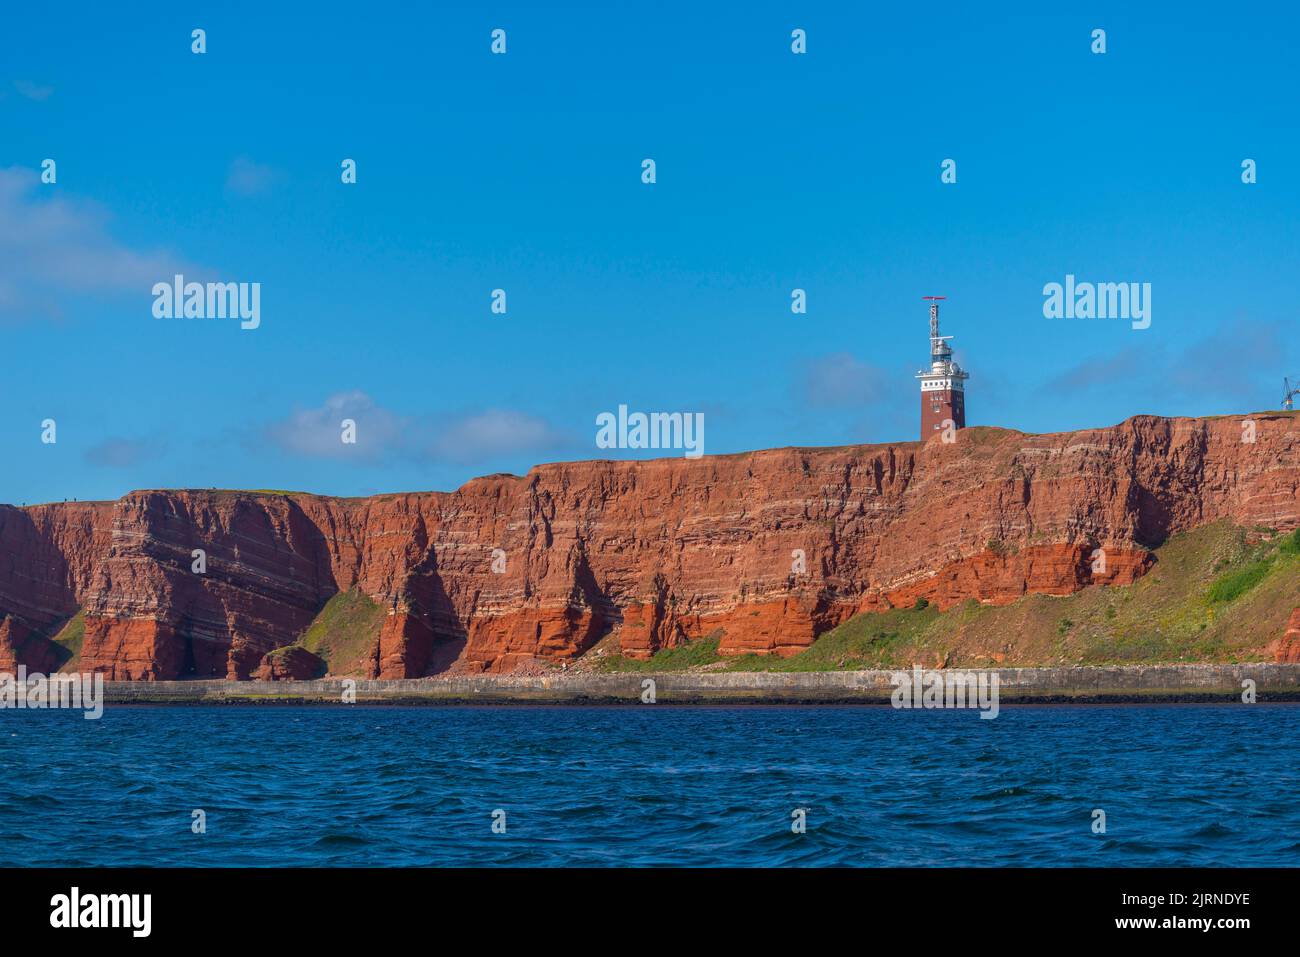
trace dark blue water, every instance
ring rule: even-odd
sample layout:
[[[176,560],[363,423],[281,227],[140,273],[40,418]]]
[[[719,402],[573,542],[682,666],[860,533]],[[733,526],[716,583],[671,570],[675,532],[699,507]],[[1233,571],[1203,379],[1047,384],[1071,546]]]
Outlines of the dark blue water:
[[[1300,865],[1300,707],[1259,705],[1221,706],[1004,708],[996,720],[981,720],[974,711],[897,711],[887,708],[623,708],[109,707],[98,722],[74,712],[0,712],[0,865],[1049,865]],[[807,833],[791,833],[793,809],[807,808]],[[207,833],[191,833],[192,809],[206,810]],[[1106,811],[1107,834],[1092,833],[1093,809]],[[506,834],[492,834],[492,811],[505,810]]]

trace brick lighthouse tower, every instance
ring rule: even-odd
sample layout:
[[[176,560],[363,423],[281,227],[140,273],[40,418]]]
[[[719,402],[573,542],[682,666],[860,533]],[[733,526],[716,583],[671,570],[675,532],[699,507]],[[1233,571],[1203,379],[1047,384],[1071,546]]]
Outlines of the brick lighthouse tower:
[[[946,297],[926,296],[924,300],[930,302],[930,326],[931,360],[929,369],[920,371],[915,376],[920,380],[921,396],[921,416],[920,437],[923,442],[934,434],[942,432],[946,427],[960,429],[965,427],[964,384],[969,375],[953,361],[951,350],[946,341],[953,337],[939,335],[938,303]],[[945,426],[951,420],[951,426]]]

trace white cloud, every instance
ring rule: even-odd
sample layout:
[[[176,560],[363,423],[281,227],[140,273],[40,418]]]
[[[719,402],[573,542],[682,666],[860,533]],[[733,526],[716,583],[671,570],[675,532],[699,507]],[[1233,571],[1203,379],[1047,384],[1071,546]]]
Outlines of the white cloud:
[[[83,455],[84,460],[91,465],[119,468],[128,468],[159,455],[163,448],[162,443],[119,438],[106,440],[87,450]]]
[[[1120,390],[1136,395],[1188,402],[1211,398],[1264,408],[1281,392],[1281,377],[1286,371],[1282,363],[1288,351],[1286,331],[1277,321],[1241,321],[1221,325],[1206,337],[1170,350],[1158,341],[1148,341],[1145,333],[1134,334],[1134,343],[1107,355],[1087,359],[1048,381],[1042,389],[1049,392],[1113,392]],[[1274,370],[1272,376],[1260,370]]]
[[[808,404],[815,407],[861,407],[884,399],[897,389],[898,376],[889,376],[881,369],[857,359],[850,354],[841,352],[805,361],[802,365],[802,394]]]
[[[35,83],[29,80],[18,80],[14,82],[15,89],[24,97],[33,101],[42,102],[48,99],[54,92],[52,87]]]
[[[370,461],[402,459],[419,462],[450,462],[468,464],[508,455],[538,452],[563,446],[565,437],[542,419],[516,411],[495,409],[453,416],[404,416],[382,407],[363,391],[355,390],[330,395],[319,407],[294,410],[290,415],[263,428],[263,437],[285,452],[302,457]],[[352,419],[356,425],[356,444],[345,444],[341,439],[344,419]]]
[[[465,463],[480,461],[504,455],[543,451],[564,445],[565,437],[542,419],[517,411],[492,409],[458,418],[445,422],[431,448],[436,458]]]
[[[410,424],[393,413],[379,406],[364,392],[355,390],[330,395],[320,407],[294,410],[287,418],[266,426],[266,436],[272,443],[291,454],[314,458],[377,460],[402,449],[406,442]],[[343,421],[351,419],[355,424],[355,444],[343,443]]]
[[[253,196],[267,191],[277,178],[276,172],[272,167],[254,162],[247,157],[241,156],[233,161],[227,175],[226,188],[228,192],[243,196]]]
[[[36,170],[18,167],[0,169],[0,318],[54,317],[60,315],[69,296],[132,291],[138,293],[147,316],[150,285],[185,268],[170,252],[134,250],[110,237],[107,227],[110,219],[106,209],[94,202],[69,198],[61,192],[64,187],[43,185]]]

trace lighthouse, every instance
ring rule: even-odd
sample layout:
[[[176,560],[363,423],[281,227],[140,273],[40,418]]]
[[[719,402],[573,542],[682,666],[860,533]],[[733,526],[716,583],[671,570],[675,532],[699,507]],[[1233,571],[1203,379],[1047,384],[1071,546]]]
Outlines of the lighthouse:
[[[952,351],[947,342],[953,337],[939,335],[939,304],[945,297],[928,296],[922,298],[930,303],[930,336],[931,352],[929,368],[917,372],[916,376],[920,381],[921,414],[920,437],[922,441],[948,429],[965,428],[964,383],[968,376],[952,358]]]

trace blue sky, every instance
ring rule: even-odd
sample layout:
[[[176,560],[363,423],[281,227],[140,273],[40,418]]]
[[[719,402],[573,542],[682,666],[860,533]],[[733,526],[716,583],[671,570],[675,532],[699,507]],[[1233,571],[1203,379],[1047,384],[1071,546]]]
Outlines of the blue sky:
[[[597,450],[595,416],[618,408],[705,413],[707,452],[914,439],[919,403],[913,375],[928,349],[923,294],[948,295],[943,322],[968,370],[968,423],[1046,432],[1115,423],[1135,413],[1203,415],[1277,408],[1283,375],[1299,374],[1294,281],[1300,256],[1296,61],[1290,49],[1300,15],[1267,5],[1240,8],[1163,4],[1006,5],[929,4],[907,10],[851,4],[456,5],[372,2],[289,13],[264,3],[14,6],[0,40],[0,333],[6,348],[0,388],[0,502],[114,498],[135,487],[291,488],[343,495],[456,487],[470,477],[555,460],[660,454]],[[261,325],[153,318],[151,287],[179,270],[197,278],[261,283]],[[1152,283],[1152,324],[1043,318],[1044,283],[1079,280]],[[357,445],[337,442],[341,417],[357,420]],[[790,53],[791,29],[807,30],[807,54]],[[790,313],[793,288],[807,290],[808,314]],[[358,161],[358,183],[340,183],[342,159]],[[507,315],[489,311],[492,289],[507,290]],[[44,158],[57,160],[57,184],[38,182]],[[491,55],[490,32],[507,30],[507,54]],[[190,53],[192,28],[207,30],[207,53]],[[1107,30],[1107,53],[1090,52],[1092,29]],[[1258,183],[1240,182],[1244,158],[1258,162]],[[57,421],[57,444],[40,443],[45,418]],[[641,183],[642,159],[656,160],[657,183]],[[940,183],[945,158],[957,161],[957,183]]]

